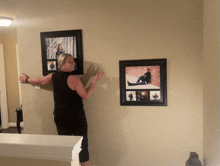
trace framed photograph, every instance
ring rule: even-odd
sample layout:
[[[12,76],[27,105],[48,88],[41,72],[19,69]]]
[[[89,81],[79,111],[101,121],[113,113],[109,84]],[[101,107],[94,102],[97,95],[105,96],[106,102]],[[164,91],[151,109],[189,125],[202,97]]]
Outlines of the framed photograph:
[[[166,67],[167,61],[166,59],[151,59],[147,60],[133,60],[119,61],[120,77],[120,104],[122,105],[145,106],[167,106],[167,71]]]
[[[60,31],[42,32],[40,33],[41,41],[42,58],[42,62],[43,74],[44,76],[48,74],[58,70],[58,66],[57,59],[61,53],[67,53],[72,55],[76,64],[75,69],[71,74],[74,74],[79,75],[83,74],[83,59],[82,38],[82,30],[68,30],[66,31]]]

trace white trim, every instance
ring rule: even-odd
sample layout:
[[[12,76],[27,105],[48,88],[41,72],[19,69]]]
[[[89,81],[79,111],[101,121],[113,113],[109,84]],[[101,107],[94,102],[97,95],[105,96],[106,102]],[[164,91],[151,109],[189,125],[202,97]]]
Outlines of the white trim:
[[[16,45],[16,50],[17,64],[18,80],[19,80],[20,72],[20,67],[19,54],[19,48],[17,43]],[[19,95],[20,107],[22,103],[21,92],[21,85],[20,81],[18,81],[19,91]]]
[[[5,70],[4,59],[3,46],[4,45],[0,44],[0,80],[1,96],[1,116],[2,128],[4,129],[9,127],[8,118],[8,107],[7,98],[6,83]]]
[[[27,158],[40,159],[48,160],[63,161],[67,161],[72,162],[78,155],[81,150],[81,144],[83,137],[79,136],[67,136],[49,135],[45,135],[23,134],[7,134],[4,133],[0,134],[0,156],[11,157]]]

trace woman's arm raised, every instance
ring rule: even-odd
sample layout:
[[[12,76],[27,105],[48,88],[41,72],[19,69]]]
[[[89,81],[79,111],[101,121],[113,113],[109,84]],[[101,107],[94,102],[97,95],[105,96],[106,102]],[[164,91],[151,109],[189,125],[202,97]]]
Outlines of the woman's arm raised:
[[[82,99],[86,99],[87,100],[90,96],[92,93],[94,88],[97,81],[101,79],[104,75],[104,72],[98,72],[90,85],[87,89],[85,89],[83,84],[79,78],[73,75],[69,76],[68,81],[67,79],[67,83],[70,88],[70,89],[75,90]]]

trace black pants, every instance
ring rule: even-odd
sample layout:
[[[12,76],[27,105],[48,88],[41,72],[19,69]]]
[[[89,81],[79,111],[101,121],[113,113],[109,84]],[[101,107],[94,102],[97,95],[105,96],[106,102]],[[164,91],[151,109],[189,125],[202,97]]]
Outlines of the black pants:
[[[87,132],[87,126],[82,128],[78,131],[75,129],[74,128],[72,122],[73,124],[73,121],[66,118],[55,117],[54,119],[58,133],[58,135],[68,135],[79,136],[83,136],[83,138],[81,148],[82,149],[80,153],[79,154],[79,158],[80,162],[85,162],[89,161],[88,141]]]

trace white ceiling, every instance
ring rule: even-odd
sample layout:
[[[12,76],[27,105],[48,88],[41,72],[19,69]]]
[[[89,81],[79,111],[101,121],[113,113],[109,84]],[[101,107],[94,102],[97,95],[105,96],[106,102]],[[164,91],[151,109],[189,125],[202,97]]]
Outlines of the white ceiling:
[[[18,1],[14,0],[0,0],[0,16],[11,17],[15,19],[16,17],[15,6],[17,2],[18,4]]]

